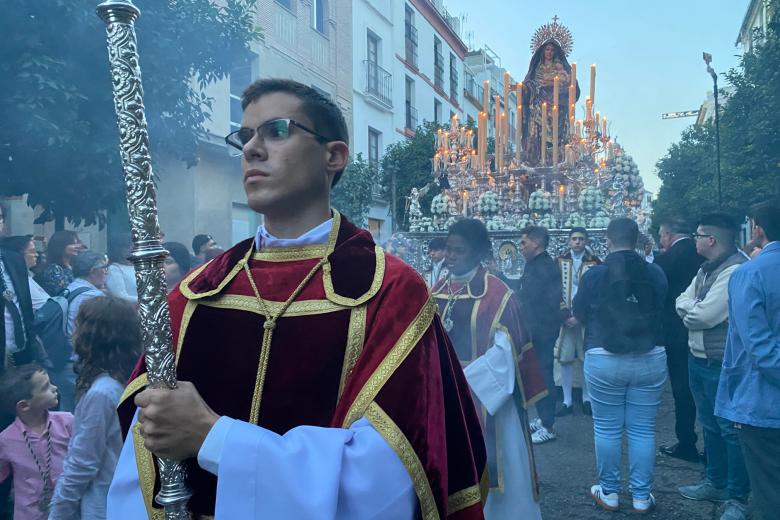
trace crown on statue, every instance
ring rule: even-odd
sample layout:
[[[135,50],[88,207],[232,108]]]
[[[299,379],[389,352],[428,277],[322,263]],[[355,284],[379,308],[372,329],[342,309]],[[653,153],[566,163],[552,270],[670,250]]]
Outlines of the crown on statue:
[[[553,17],[553,22],[545,24],[537,29],[531,41],[531,47],[532,53],[536,53],[539,48],[551,41],[555,41],[561,48],[566,57],[571,53],[573,45],[573,38],[569,28],[559,24],[557,15]]]

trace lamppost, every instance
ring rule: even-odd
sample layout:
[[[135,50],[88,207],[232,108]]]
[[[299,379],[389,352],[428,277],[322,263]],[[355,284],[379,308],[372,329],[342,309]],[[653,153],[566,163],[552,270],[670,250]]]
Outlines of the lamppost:
[[[716,138],[716,163],[717,185],[717,191],[718,205],[722,206],[721,174],[720,145],[719,122],[719,105],[718,96],[717,75],[713,68],[711,67],[712,55],[706,52],[703,52],[703,57],[704,61],[707,66],[707,71],[713,79],[714,91],[715,118]]]

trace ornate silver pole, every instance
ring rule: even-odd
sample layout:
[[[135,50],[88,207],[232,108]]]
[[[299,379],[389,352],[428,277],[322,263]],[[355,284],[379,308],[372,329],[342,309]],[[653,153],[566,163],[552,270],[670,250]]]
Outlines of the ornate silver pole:
[[[130,0],[108,0],[97,6],[97,13],[107,26],[107,41],[115,107],[117,115],[120,139],[120,151],[123,167],[133,247],[130,258],[135,268],[145,360],[151,386],[176,388],[176,378],[169,311],[166,298],[167,290],[163,267],[167,251],[161,246],[146,119],[144,114],[143,93],[134,23],[141,13]],[[192,494],[185,484],[185,466],[178,461],[160,458],[159,462],[161,489],[156,498],[157,503],[164,507],[167,520],[188,520],[187,502]]]

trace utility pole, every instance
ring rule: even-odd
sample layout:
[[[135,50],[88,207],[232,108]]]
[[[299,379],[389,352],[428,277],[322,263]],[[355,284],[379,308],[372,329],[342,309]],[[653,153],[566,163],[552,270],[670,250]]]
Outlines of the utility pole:
[[[711,66],[712,55],[703,51],[703,59],[707,67],[707,71],[713,79],[714,91],[715,118],[716,140],[716,164],[717,186],[717,191],[718,205],[722,206],[721,172],[720,145],[719,122],[719,105],[717,79],[717,74]]]

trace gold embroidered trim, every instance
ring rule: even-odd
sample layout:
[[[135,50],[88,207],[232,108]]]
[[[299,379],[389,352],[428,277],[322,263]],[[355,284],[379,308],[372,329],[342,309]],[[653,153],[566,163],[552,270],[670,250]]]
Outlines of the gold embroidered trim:
[[[193,315],[198,304],[198,302],[188,301],[183,311],[177,341],[175,361],[175,365],[178,366],[178,362],[183,348],[183,344],[187,328],[188,328],[190,319]]]
[[[473,304],[471,316],[470,320],[471,348],[472,352],[471,361],[474,361],[478,356],[477,333],[477,322],[479,310],[482,299],[475,299]]]
[[[323,266],[323,281],[326,297],[333,302],[342,305],[352,307],[360,305],[364,303],[374,296],[379,290],[383,282],[385,267],[385,259],[384,252],[381,247],[375,245],[375,258],[376,258],[374,278],[370,287],[366,293],[355,299],[342,296],[336,293],[333,286],[331,275],[331,267],[329,262]]]
[[[142,373],[128,384],[124,390],[121,396],[117,407],[123,403],[127,399],[133,395],[144,387],[148,385],[148,373]]]
[[[483,506],[486,504],[488,498],[489,492],[489,482],[490,484],[489,470],[487,464],[482,474],[479,484],[479,489],[481,498],[481,502]]]
[[[227,295],[222,295],[218,299],[200,302],[200,304],[208,307],[246,311],[265,316],[264,309],[260,308],[255,296]],[[284,317],[322,314],[344,310],[346,307],[335,304],[328,300],[306,300],[291,303],[285,312]],[[285,303],[265,300],[269,311],[275,315]]]
[[[136,423],[132,429],[132,433],[136,462],[139,474],[139,482],[144,503],[149,520],[164,520],[164,513],[162,509],[155,509],[152,505],[154,486],[156,479],[156,473],[152,454],[144,447],[143,440],[140,434],[140,423]]]
[[[181,292],[186,298],[190,300],[203,298],[214,295],[222,291],[227,284],[242,270],[244,264],[248,262],[254,248],[254,244],[252,243],[243,258],[237,262],[231,270],[214,289],[200,293],[193,292],[189,287],[190,282],[196,278],[209,264],[210,262],[196,269],[191,273],[180,283],[179,287]]]
[[[505,310],[509,300],[513,294],[511,290],[505,294],[500,303],[491,325],[490,338],[493,339],[496,331],[500,325],[500,321],[503,314]],[[509,336],[511,342],[511,337],[507,331],[507,336]],[[507,329],[504,327],[505,331]]]
[[[371,402],[366,411],[365,416],[377,431],[394,450],[406,468],[412,480],[420,505],[423,520],[440,518],[438,512],[431,487],[421,462],[409,441],[397,425],[376,402]]]
[[[367,381],[348,410],[343,423],[343,428],[348,428],[365,413],[365,411],[394,372],[399,367],[429,328],[438,308],[433,300],[428,299],[415,318],[407,328]]]
[[[328,245],[312,245],[290,248],[265,248],[260,251],[253,254],[251,259],[270,262],[280,262],[317,259],[318,260],[323,257],[328,253]]]
[[[351,309],[347,341],[345,352],[342,371],[339,388],[338,397],[340,399],[347,379],[351,373],[364,346],[366,329],[366,324],[367,308],[365,304]]]
[[[447,512],[448,516],[453,514],[461,510],[481,502],[482,498],[480,487],[479,485],[475,485],[452,494],[448,498],[448,507]]]

